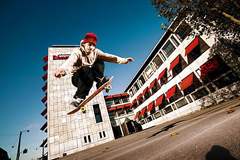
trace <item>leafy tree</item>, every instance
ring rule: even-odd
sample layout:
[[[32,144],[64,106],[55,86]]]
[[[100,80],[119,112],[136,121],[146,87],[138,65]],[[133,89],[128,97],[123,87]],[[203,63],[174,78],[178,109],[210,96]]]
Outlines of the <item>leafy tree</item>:
[[[161,17],[167,18],[170,23],[177,17],[176,21],[186,20],[192,27],[199,32],[192,32],[195,34],[200,34],[200,35],[204,34],[209,36],[213,34],[218,38],[224,38],[228,37],[230,39],[235,39],[239,40],[240,26],[240,1],[238,0],[179,0],[151,0],[152,5],[156,7],[156,12],[158,12],[160,18]],[[168,24],[162,24],[162,28],[166,29],[168,26]]]

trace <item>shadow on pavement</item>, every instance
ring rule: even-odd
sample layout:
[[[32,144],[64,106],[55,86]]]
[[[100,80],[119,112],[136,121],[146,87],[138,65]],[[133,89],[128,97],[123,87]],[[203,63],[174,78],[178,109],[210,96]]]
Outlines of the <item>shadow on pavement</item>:
[[[171,128],[175,127],[176,125],[177,124],[183,121],[184,121],[186,120],[181,120],[179,121],[174,123],[167,126],[163,128],[159,131],[148,137],[146,138],[151,138],[163,132],[167,131]]]
[[[221,146],[215,145],[211,148],[211,149],[206,155],[206,160],[237,160],[237,159],[233,157],[229,151],[230,150],[228,150],[225,148]]]

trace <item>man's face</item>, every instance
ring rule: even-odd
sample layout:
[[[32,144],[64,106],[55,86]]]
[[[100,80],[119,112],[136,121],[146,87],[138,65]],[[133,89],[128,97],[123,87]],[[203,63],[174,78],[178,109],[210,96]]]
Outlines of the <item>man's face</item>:
[[[95,44],[90,42],[86,42],[88,43],[83,44],[87,53],[88,54],[90,54],[93,50],[94,52],[95,46]]]

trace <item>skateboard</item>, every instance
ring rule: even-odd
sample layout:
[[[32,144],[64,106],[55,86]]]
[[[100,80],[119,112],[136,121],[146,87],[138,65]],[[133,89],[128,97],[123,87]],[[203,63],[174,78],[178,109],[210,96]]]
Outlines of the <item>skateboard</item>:
[[[66,114],[69,115],[70,115],[75,113],[81,109],[82,112],[85,113],[86,113],[86,108],[83,106],[85,105],[97,95],[103,90],[104,90],[104,88],[107,93],[109,92],[111,88],[110,84],[113,78],[113,76],[109,79],[110,80],[105,83],[93,93],[87,98],[82,102],[80,103],[78,107],[71,111]]]

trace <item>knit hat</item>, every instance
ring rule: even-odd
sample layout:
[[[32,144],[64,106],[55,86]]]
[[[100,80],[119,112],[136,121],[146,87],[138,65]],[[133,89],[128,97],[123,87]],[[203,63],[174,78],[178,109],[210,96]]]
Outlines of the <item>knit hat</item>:
[[[95,44],[95,46],[97,42],[97,38],[95,34],[93,33],[87,33],[84,38],[83,43],[91,42]]]

